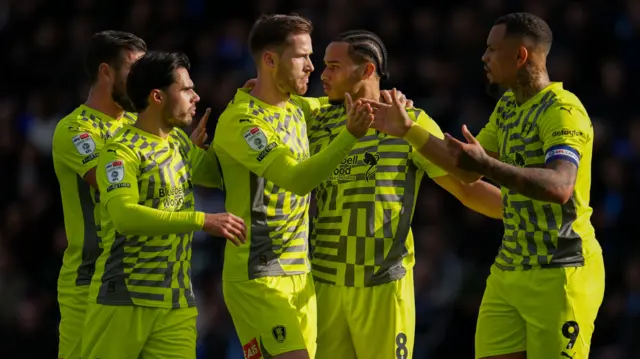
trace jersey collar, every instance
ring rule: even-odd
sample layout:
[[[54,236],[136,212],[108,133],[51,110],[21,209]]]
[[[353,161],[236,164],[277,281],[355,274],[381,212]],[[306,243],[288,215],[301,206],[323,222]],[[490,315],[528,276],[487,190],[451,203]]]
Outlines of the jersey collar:
[[[561,82],[551,82],[550,84],[535,95],[529,99],[524,103],[523,104],[518,106],[520,108],[528,107],[530,105],[539,102],[544,95],[550,91],[555,91],[564,89],[563,88],[563,83]]]
[[[256,97],[250,94],[250,89],[240,88],[237,91],[234,99],[237,101],[252,101],[261,107],[267,109],[271,111],[278,112],[286,109],[276,106],[272,105],[262,101]]]
[[[92,115],[99,118],[101,121],[106,122],[115,121],[116,119],[102,112],[90,107],[85,104],[82,104],[78,107],[81,111],[86,113],[87,117],[89,116],[87,115]]]

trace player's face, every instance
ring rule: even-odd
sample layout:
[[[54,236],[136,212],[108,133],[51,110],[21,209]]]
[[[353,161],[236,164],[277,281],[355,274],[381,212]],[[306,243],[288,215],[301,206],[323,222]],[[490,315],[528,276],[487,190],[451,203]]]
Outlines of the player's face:
[[[325,68],[321,77],[323,84],[323,88],[330,101],[340,101],[344,100],[344,96],[347,92],[351,94],[356,93],[355,88],[357,84],[361,79],[358,72],[359,67],[352,59],[349,53],[349,44],[345,42],[331,42],[326,49],[324,58]]]
[[[288,44],[283,50],[280,56],[276,56],[277,60],[275,76],[279,87],[286,93],[303,95],[307,92],[309,76],[314,69],[310,56],[313,50],[311,38],[309,34],[290,35]]]
[[[125,50],[122,54],[122,59],[119,68],[115,70],[114,83],[113,81],[111,94],[113,101],[125,111],[130,112],[135,112],[133,106],[126,95],[126,80],[132,64],[140,58],[145,53],[140,51],[133,51]]]
[[[482,57],[483,64],[490,84],[500,85],[506,87],[512,86],[515,82],[516,75],[521,63],[518,56],[521,45],[515,38],[510,37],[506,37],[506,26],[502,24],[493,27],[490,32],[487,39],[487,48]]]
[[[178,68],[174,73],[175,82],[165,91],[166,95],[166,100],[163,104],[163,117],[170,127],[181,127],[190,125],[195,114],[196,110],[196,103],[201,99],[194,90],[194,85],[191,79],[188,71],[184,68]]]

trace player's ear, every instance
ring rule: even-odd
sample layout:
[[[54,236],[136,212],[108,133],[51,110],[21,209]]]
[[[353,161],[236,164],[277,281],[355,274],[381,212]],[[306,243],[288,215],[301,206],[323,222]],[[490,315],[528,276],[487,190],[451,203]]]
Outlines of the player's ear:
[[[275,52],[269,51],[264,51],[262,57],[262,59],[266,66],[270,68],[275,68],[277,64],[277,55]]]
[[[101,77],[107,79],[111,79],[113,75],[111,71],[111,67],[106,63],[101,63],[98,68],[98,77]]]
[[[519,67],[523,65],[527,62],[529,56],[529,52],[527,48],[524,46],[519,46],[517,52],[516,59],[518,67]]]
[[[149,96],[148,102],[149,104],[154,103],[158,105],[162,104],[163,100],[163,96],[162,91],[158,90],[159,89],[155,89],[153,90],[152,90]]]
[[[375,75],[375,70],[376,72],[375,65],[371,63],[366,63],[364,66],[363,70],[362,79],[367,79]]]

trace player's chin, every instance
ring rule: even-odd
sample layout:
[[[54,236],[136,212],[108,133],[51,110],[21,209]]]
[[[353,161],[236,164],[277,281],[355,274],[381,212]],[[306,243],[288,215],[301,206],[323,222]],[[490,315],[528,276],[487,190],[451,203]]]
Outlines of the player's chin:
[[[307,84],[297,83],[295,87],[295,93],[298,95],[305,95],[308,90],[308,86]]]

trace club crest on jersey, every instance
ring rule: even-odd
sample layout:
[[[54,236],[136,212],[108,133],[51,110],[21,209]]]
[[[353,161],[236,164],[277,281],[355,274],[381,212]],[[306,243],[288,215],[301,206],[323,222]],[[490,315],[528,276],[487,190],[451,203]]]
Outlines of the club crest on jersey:
[[[278,325],[272,328],[272,334],[275,340],[279,343],[283,343],[286,339],[286,329],[283,325]]]
[[[251,148],[256,151],[261,151],[265,148],[267,144],[267,140],[266,136],[262,130],[257,127],[253,127],[243,135],[244,139]]]
[[[108,181],[113,184],[121,182],[124,178],[124,172],[125,174],[124,165],[124,160],[116,160],[111,162],[106,165],[106,172]]]
[[[75,136],[71,139],[78,152],[83,155],[87,155],[91,154],[95,151],[96,147],[95,143],[89,134],[85,132]]]

